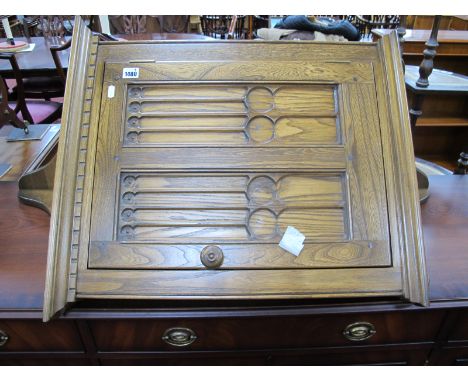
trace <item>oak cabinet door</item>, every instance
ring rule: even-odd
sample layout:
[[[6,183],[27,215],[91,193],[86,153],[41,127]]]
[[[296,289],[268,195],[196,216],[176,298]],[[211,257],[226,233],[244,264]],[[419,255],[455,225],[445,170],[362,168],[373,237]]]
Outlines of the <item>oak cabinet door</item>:
[[[366,83],[329,85],[287,82],[275,83],[181,83],[169,82],[162,84],[149,82],[162,70],[157,63],[139,68],[141,81],[112,83],[112,78],[123,71],[124,64],[106,65],[103,82],[116,87],[116,96],[109,99],[104,88],[101,107],[101,122],[98,136],[94,188],[95,205],[92,209],[89,262],[90,268],[143,269],[207,269],[200,259],[204,248],[214,246],[222,252],[223,262],[215,269],[295,269],[391,266],[388,226],[380,135],[373,87]],[[294,227],[305,235],[304,247],[299,256],[286,252],[278,245],[288,226]],[[186,68],[186,74],[195,79],[199,76],[196,68]],[[175,62],[166,69],[175,75],[180,70]],[[343,71],[352,71],[351,65],[343,65]],[[240,70],[241,64],[233,65],[230,70]],[[368,109],[357,106],[362,101]],[[306,78],[298,75],[297,81]]]
[[[401,72],[395,53],[396,39],[388,37],[378,44],[256,43],[99,43],[91,38],[86,76],[80,80],[89,87],[83,89],[81,135],[77,137],[78,162],[73,169],[77,175],[75,194],[70,249],[64,257],[71,265],[61,282],[67,302],[82,298],[267,298],[402,296],[419,303],[425,303],[425,276],[413,166],[409,134]],[[304,234],[303,247],[297,257],[278,245],[289,226]],[[49,265],[52,278],[62,273],[57,265]],[[56,219],[66,219],[57,211]]]

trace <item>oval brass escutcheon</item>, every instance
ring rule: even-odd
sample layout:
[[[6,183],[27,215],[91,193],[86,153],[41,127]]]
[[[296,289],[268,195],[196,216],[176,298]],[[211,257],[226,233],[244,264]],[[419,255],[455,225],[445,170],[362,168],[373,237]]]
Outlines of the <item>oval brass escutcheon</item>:
[[[162,340],[168,344],[174,346],[180,347],[187,346],[193,343],[197,338],[197,337],[194,331],[188,328],[170,328],[163,333]]]
[[[217,268],[221,266],[223,262],[224,258],[223,251],[217,246],[206,246],[202,251],[200,255],[201,262],[208,268]]]
[[[9,339],[9,337],[7,333],[2,330],[0,330],[0,347],[4,346],[7,342]]]
[[[343,335],[348,339],[352,341],[362,341],[368,339],[373,336],[376,332],[375,327],[371,323],[365,322],[357,322],[347,326],[343,331]]]

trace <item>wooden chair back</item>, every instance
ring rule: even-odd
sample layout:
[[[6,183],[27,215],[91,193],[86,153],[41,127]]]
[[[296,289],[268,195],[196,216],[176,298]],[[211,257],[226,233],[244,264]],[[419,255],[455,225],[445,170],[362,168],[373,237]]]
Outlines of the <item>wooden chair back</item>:
[[[160,16],[156,16],[160,26],[160,33],[188,33],[189,26],[190,16],[184,15],[162,15]]]
[[[25,128],[24,122],[19,119],[14,109],[9,106],[8,99],[8,89],[4,80],[0,75],[0,96],[1,94],[0,103],[0,128],[6,124],[9,123],[16,127],[21,128]]]
[[[72,40],[70,39],[64,44],[60,46],[51,46],[50,49],[59,77],[61,80],[64,86],[65,86],[66,80],[66,75],[61,62],[58,51],[59,52],[68,49],[71,47]]]
[[[245,38],[244,23],[245,25],[245,16],[221,15],[202,15],[201,18],[201,22],[202,28],[204,35],[216,38],[225,39],[230,38],[237,39],[241,39]]]
[[[33,119],[28,109],[26,102],[24,89],[23,78],[18,63],[14,54],[12,53],[0,53],[0,59],[8,60],[13,70],[15,80],[17,85],[16,88],[16,105],[14,109],[15,114],[21,112],[23,119],[29,121],[30,123],[34,123]],[[4,98],[2,93],[2,103]],[[4,80],[2,82],[5,87]]]
[[[400,15],[349,15],[347,18],[358,30],[361,36],[361,40],[364,39],[371,39],[371,30],[376,28],[383,29],[396,29],[400,24]]]
[[[133,34],[144,33],[148,32],[147,29],[147,16],[143,15],[117,15],[115,16],[109,16],[109,21],[111,33],[116,34]]]

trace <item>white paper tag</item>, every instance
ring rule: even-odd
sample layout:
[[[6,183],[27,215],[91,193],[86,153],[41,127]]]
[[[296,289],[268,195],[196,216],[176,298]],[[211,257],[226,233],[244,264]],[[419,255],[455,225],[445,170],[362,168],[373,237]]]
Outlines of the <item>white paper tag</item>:
[[[113,98],[115,94],[115,86],[113,85],[109,85],[108,88],[108,98]]]
[[[293,227],[288,226],[279,244],[280,247],[294,255],[298,257],[300,253],[304,246],[303,243],[306,237],[302,233]]]
[[[135,79],[139,78],[139,68],[123,68],[123,71],[122,78],[131,78]]]

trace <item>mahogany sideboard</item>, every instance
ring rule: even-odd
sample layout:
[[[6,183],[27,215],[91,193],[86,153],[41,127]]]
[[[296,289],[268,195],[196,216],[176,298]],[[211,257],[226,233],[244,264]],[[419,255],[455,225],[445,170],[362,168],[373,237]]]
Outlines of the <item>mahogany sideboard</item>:
[[[430,283],[430,306],[425,308],[399,301],[338,301],[288,301],[196,303],[144,302],[130,304],[122,302],[79,305],[59,318],[46,324],[41,321],[49,223],[49,216],[41,210],[21,204],[16,198],[17,186],[16,182],[0,182],[0,344],[0,365],[286,365],[355,365],[359,364],[414,365],[468,365],[468,359],[468,207],[468,176],[431,176],[431,198],[422,207],[423,230]],[[194,331],[187,346],[168,345],[163,338],[171,327]],[[358,323],[355,333],[348,326]]]

